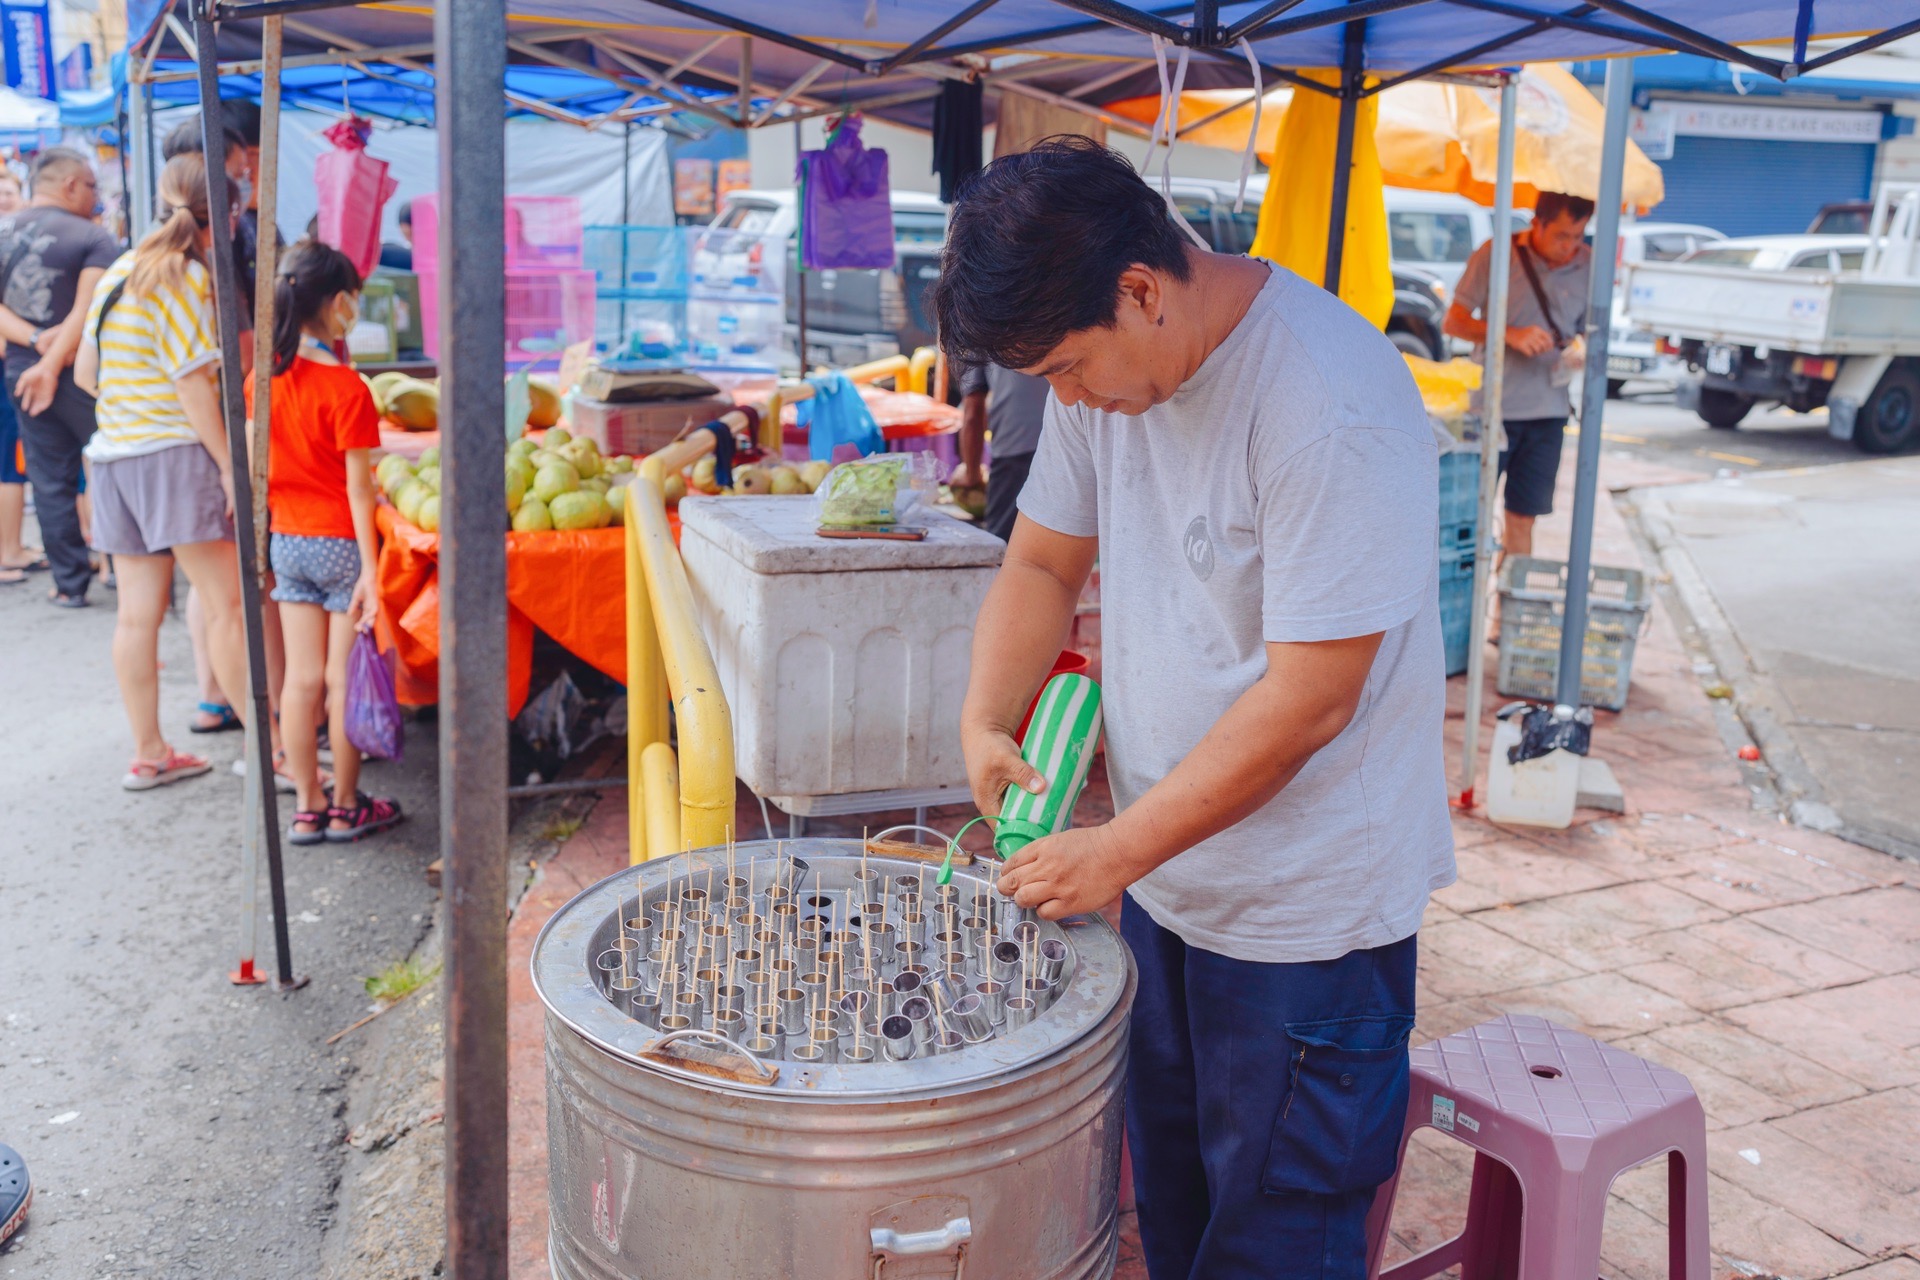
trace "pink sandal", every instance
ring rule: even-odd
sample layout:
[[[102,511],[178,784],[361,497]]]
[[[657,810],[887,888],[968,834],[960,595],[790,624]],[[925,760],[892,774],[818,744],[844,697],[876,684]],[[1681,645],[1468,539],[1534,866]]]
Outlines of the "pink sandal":
[[[177,751],[169,747],[167,757],[157,761],[133,760],[122,782],[123,788],[130,791],[144,791],[210,772],[213,766],[207,758]]]

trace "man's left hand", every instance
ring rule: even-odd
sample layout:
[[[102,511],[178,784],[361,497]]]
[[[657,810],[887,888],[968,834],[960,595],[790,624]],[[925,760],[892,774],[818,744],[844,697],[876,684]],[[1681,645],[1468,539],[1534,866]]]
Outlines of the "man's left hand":
[[[20,376],[15,389],[22,409],[26,414],[36,416],[45,412],[55,399],[62,366],[44,357]]]
[[[1042,919],[1053,920],[1094,911],[1114,901],[1138,877],[1127,868],[1109,824],[1070,830],[1032,842],[1006,862],[996,886],[1023,907],[1035,909]]]

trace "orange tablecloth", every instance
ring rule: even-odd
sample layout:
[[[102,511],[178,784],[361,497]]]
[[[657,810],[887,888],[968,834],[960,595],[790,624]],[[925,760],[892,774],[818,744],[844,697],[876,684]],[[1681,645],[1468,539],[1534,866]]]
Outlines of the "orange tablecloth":
[[[626,681],[623,529],[612,527],[598,530],[507,534],[508,660],[509,715],[517,715],[528,699],[534,629],[538,627],[571,652],[622,684]],[[439,616],[438,535],[420,530],[383,501],[375,513],[382,543],[377,573],[381,604],[379,631],[382,644],[398,654],[397,691],[400,701],[413,706],[438,701]]]

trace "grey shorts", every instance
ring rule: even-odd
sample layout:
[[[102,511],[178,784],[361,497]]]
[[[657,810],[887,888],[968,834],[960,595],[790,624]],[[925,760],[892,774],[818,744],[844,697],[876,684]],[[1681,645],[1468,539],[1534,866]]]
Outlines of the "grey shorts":
[[[275,532],[270,537],[270,560],[276,583],[271,595],[277,602],[319,605],[332,614],[346,612],[361,571],[360,549],[354,538],[290,535]]]
[[[93,464],[92,505],[92,547],[108,555],[160,555],[179,545],[234,540],[234,525],[228,514],[218,469],[205,448],[197,443],[184,443],[151,453]]]

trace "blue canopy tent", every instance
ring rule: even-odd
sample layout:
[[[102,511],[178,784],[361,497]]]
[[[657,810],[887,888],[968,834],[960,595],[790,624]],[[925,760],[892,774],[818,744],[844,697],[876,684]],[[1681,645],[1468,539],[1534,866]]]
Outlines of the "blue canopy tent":
[[[942,81],[966,78],[1098,114],[1088,96],[1131,77],[1155,76],[1156,51],[1191,61],[1188,87],[1252,86],[1254,73],[1343,101],[1336,186],[1347,168],[1357,100],[1403,79],[1551,60],[1614,58],[1652,50],[1700,54],[1782,81],[1920,30],[1920,0],[1540,0],[1206,0],[1151,8],[1116,0],[900,0],[707,0],[439,0],[431,13],[306,0],[135,0],[128,15],[138,49],[166,22],[160,4],[193,3],[191,40],[218,52],[199,67],[203,94],[218,94],[219,62],[246,57],[255,19],[278,18],[312,50],[288,61],[432,64],[442,80],[437,113],[442,191],[463,211],[442,244],[443,416],[454,422],[503,420],[503,299],[495,265],[502,259],[503,102],[514,102],[513,66],[537,63],[603,78],[624,92],[648,91],[706,118],[750,128],[849,108],[923,124]],[[441,457],[451,516],[442,529],[442,843],[449,930],[447,945],[447,1269],[465,1280],[504,1280],[507,1262],[505,996],[505,615],[501,435],[492,430],[450,432]],[[1582,433],[1560,697],[1577,702],[1599,429]],[[1621,59],[1608,78],[1608,121],[1595,261],[1611,262],[1632,63]],[[1586,421],[1599,425],[1611,273],[1598,273],[1590,303]],[[225,316],[232,319],[237,293],[217,223],[214,262]],[[222,324],[228,382],[239,382],[233,323]],[[1497,254],[1491,317],[1503,318],[1504,264]],[[730,91],[731,100],[690,98],[686,86]],[[224,203],[225,176],[209,170],[214,206]],[[1307,69],[1337,72],[1332,85],[1303,78]],[[1329,278],[1338,281],[1338,252],[1328,253]]]

